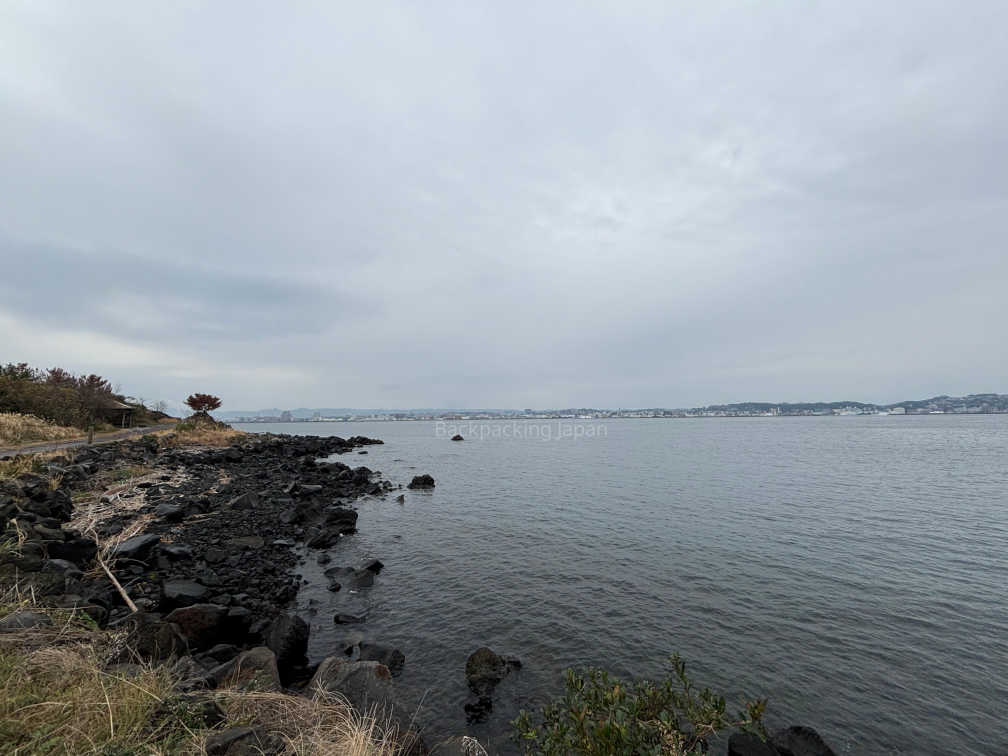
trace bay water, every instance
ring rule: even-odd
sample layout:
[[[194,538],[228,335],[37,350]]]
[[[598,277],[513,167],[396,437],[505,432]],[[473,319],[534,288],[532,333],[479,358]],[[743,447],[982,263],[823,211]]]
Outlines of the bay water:
[[[812,725],[840,753],[1008,754],[1008,415],[742,418],[236,424],[252,432],[378,437],[386,443],[338,459],[377,470],[396,485],[424,472],[436,478],[436,489],[360,500],[358,530],[329,551],[334,566],[351,565],[375,556],[386,565],[373,586],[356,594],[330,593],[314,552],[306,553],[298,609],[313,625],[309,652],[315,661],[335,652],[350,632],[401,649],[407,662],[395,685],[405,705],[434,742],[441,735],[471,733],[499,753],[512,753],[509,722],[522,707],[533,711],[561,691],[564,668],[593,665],[627,677],[661,677],[673,652],[681,653],[694,680],[726,694],[730,708],[744,697],[767,697],[770,725]],[[500,683],[487,722],[466,724],[465,658],[481,645],[522,660],[523,668]],[[350,626],[333,624],[337,612],[367,612],[367,622]]]

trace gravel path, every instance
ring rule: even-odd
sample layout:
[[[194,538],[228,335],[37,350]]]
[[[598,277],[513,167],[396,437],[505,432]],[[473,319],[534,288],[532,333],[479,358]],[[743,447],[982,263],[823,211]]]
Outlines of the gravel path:
[[[22,454],[26,454],[42,452],[50,452],[87,445],[86,438],[67,441],[37,443],[11,448],[0,448],[0,459]],[[157,431],[170,429],[174,427],[174,423],[164,423],[142,428],[129,429],[96,435],[93,442],[94,445],[102,444],[140,436]]]

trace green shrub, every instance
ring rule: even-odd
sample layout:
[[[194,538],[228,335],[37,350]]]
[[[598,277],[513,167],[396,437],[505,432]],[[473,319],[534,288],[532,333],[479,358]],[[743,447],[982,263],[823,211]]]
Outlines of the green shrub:
[[[684,663],[678,655],[671,658],[673,673],[660,683],[645,680],[625,683],[598,669],[565,672],[565,694],[542,710],[540,723],[536,724],[525,710],[513,723],[515,740],[523,745],[526,753],[553,756],[580,754],[595,756],[654,756],[663,755],[682,756],[705,753],[708,739],[716,733],[735,728],[749,730],[765,738],[762,722],[765,700],[745,702],[743,711],[733,718],[726,714],[725,699],[706,688],[697,690],[687,676]]]

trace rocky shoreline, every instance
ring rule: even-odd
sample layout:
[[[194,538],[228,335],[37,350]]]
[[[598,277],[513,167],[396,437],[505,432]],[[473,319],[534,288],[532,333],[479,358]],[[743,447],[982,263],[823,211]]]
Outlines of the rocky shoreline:
[[[42,605],[84,611],[101,628],[121,632],[122,648],[117,663],[160,662],[175,664],[181,692],[194,695],[220,687],[299,694],[336,693],[360,711],[377,705],[399,725],[403,753],[431,752],[396,701],[393,679],[406,660],[398,649],[352,639],[315,666],[306,657],[310,626],[292,610],[302,581],[295,571],[306,554],[327,566],[333,557],[328,550],[357,528],[357,501],[402,489],[368,468],[328,460],[383,442],[361,436],[349,437],[242,435],[228,448],[178,448],[153,436],[72,450],[45,460],[42,468],[0,481],[0,512],[5,524],[4,540],[19,547],[0,552],[0,582],[30,593]],[[473,697],[465,708],[471,722],[492,711],[491,691],[503,676],[521,664],[482,647],[470,657],[465,673]],[[743,736],[732,736],[728,754],[832,754],[809,728],[788,728],[768,743]],[[216,733],[206,752],[237,754],[277,752],[279,745],[253,726]],[[379,560],[354,565],[336,564],[325,570],[330,592],[368,588],[384,566]],[[486,754],[476,740],[462,736],[435,745],[436,754]],[[27,628],[48,618],[24,610],[0,620],[0,630]],[[336,614],[335,623],[352,625],[367,620],[362,615]],[[434,488],[432,476],[418,475],[408,488]]]
[[[383,442],[363,437],[342,438],[255,435],[222,449],[164,447],[155,436],[80,449],[46,460],[44,469],[0,482],[0,512],[6,524],[5,539],[20,546],[0,556],[0,581],[32,595],[41,605],[82,610],[101,628],[124,631],[121,661],[173,662],[181,672],[180,688],[188,692],[225,685],[271,691],[339,693],[360,711],[377,704],[398,720],[408,753],[428,752],[418,734],[409,729],[409,717],[397,710],[391,676],[405,661],[401,652],[370,643],[339,650],[314,668],[305,657],[310,626],[291,610],[301,582],[295,574],[299,545],[325,552],[357,527],[354,503],[362,497],[382,495],[396,487],[372,470],[325,459]],[[375,560],[367,565],[332,567],[330,591],[369,584],[382,565]],[[252,747],[269,753],[268,737],[244,731],[215,744],[220,752],[237,753]],[[112,468],[143,473],[89,497],[80,495]],[[27,610],[5,618],[3,629],[23,629],[47,618]],[[106,563],[119,586],[95,565]],[[438,752],[452,753],[450,743]]]

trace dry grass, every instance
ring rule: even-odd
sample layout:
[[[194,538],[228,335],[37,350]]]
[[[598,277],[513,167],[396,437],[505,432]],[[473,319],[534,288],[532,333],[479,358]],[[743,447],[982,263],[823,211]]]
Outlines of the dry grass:
[[[163,434],[158,434],[161,445],[165,447],[222,447],[229,446],[248,434],[234,429],[223,423],[187,420],[178,423],[174,429]]]
[[[57,441],[83,437],[83,432],[79,429],[60,426],[32,415],[13,413],[0,413],[0,445],[7,446],[16,446],[33,442]]]
[[[27,455],[20,455],[16,458],[0,459],[0,479],[16,478],[26,473],[43,473],[45,464],[58,458],[65,461],[65,457],[59,452],[46,452]]]
[[[96,644],[85,642],[77,644],[49,646],[31,652],[0,650],[0,747],[4,753],[17,754],[154,753],[200,753],[200,738],[180,717],[155,717],[155,713],[170,696],[174,682],[166,667],[133,666],[121,672],[106,670]]]
[[[408,734],[404,738],[391,718],[374,711],[364,714],[357,713],[341,696],[321,692],[312,699],[278,693],[226,691],[218,692],[217,700],[232,721],[254,721],[285,744],[285,753],[289,756],[397,756],[408,751]]]
[[[176,692],[177,674],[172,664],[109,666],[108,661],[125,649],[123,632],[102,632],[83,613],[40,607],[31,595],[21,593],[14,587],[0,596],[0,619],[17,610],[44,612],[52,619],[52,625],[0,634],[0,753],[18,756],[32,754],[152,754],[204,754],[206,738],[212,734],[201,717],[202,704]],[[211,695],[227,717],[220,730],[247,723],[276,738],[287,756],[400,756],[409,744],[387,716],[358,714],[341,697],[324,693],[312,699],[277,693],[219,690]]]

